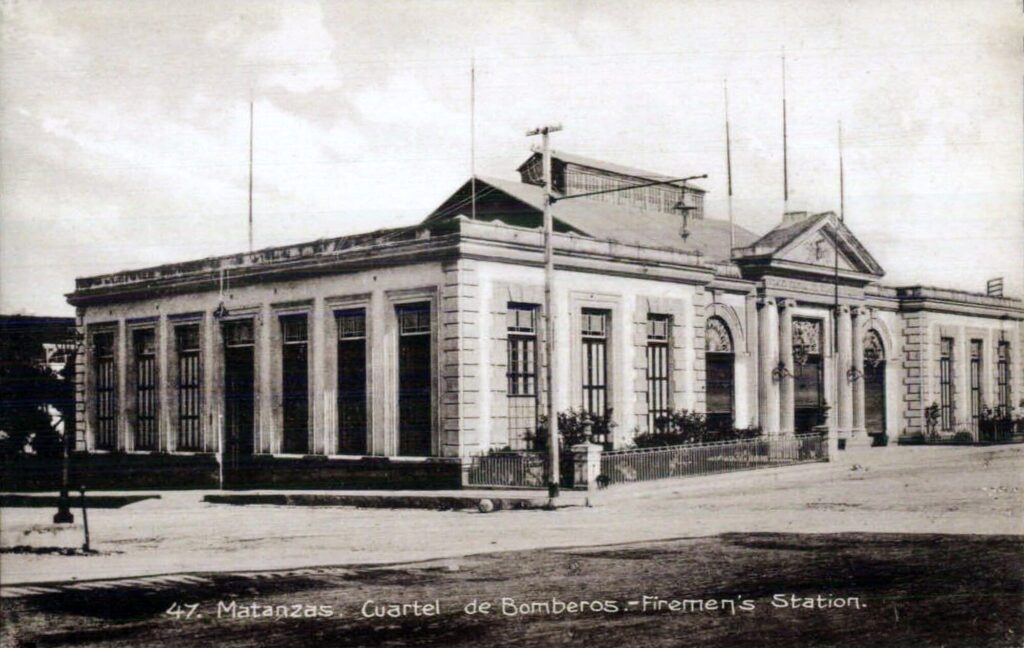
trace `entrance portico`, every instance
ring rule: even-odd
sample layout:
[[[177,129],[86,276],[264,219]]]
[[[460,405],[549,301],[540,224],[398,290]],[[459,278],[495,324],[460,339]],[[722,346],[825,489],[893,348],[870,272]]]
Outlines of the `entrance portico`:
[[[769,435],[789,435],[825,424],[835,438],[865,437],[862,322],[867,315],[865,288],[884,274],[878,264],[833,213],[811,215],[799,212],[787,214],[781,225],[751,245],[734,251],[734,258],[744,277],[759,281],[758,317],[759,411],[761,428]]]

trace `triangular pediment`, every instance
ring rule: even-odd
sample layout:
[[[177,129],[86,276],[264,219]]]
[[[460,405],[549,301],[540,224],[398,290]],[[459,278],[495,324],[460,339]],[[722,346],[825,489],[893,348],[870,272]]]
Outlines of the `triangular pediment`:
[[[835,272],[838,264],[838,270],[844,275],[860,275],[866,278],[876,278],[884,275],[884,270],[840,219],[832,211],[798,219],[786,220],[750,246],[736,249],[734,260],[742,266],[761,268],[760,275],[768,268],[773,268],[791,273],[826,274]]]
[[[788,262],[834,269],[837,263],[840,270],[855,271],[863,271],[856,264],[855,260],[850,258],[849,251],[844,245],[840,244],[837,259],[834,232],[821,229],[801,238],[795,245],[788,246],[785,252],[779,254],[775,258]]]

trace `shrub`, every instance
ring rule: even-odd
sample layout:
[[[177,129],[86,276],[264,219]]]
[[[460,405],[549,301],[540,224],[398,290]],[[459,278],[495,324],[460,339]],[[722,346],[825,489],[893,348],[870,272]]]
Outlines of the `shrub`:
[[[974,445],[974,440],[973,435],[969,432],[965,430],[961,430],[956,432],[952,438],[952,444],[957,445]]]
[[[925,445],[925,437],[923,433],[918,432],[911,434],[902,434],[898,440],[898,445]]]
[[[752,428],[740,429],[729,427],[722,429],[715,429],[709,426],[705,414],[681,409],[660,418],[655,422],[655,429],[634,436],[633,447],[644,448],[721,441],[751,439],[761,436],[761,428]]]
[[[926,426],[929,436],[933,437],[937,435],[937,428],[941,415],[940,406],[934,401],[930,406],[925,409]]]
[[[590,414],[583,410],[571,409],[567,411],[558,413],[558,428],[560,441],[559,448],[570,448],[575,445],[589,441],[591,437],[587,435],[587,424],[589,419],[590,427],[590,435],[610,441],[615,424],[612,420],[613,409],[609,409],[603,416]],[[538,451],[546,451],[548,447],[548,428],[546,416],[540,416],[536,432],[532,435],[527,435],[526,439],[532,449]]]

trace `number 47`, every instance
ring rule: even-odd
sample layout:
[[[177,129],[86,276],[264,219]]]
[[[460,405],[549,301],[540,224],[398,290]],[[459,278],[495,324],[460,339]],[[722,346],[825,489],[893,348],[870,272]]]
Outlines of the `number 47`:
[[[179,620],[182,618],[189,619],[194,615],[199,606],[199,603],[185,604],[183,605],[175,601],[165,612],[166,615],[172,616]]]

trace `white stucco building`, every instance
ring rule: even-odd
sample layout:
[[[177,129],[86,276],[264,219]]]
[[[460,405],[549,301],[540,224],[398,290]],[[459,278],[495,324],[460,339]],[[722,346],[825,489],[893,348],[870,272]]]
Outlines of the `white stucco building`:
[[[86,345],[78,364],[80,447],[91,452],[209,454],[223,449],[226,458],[321,456],[341,467],[364,457],[387,457],[392,463],[449,462],[494,448],[523,448],[544,409],[542,188],[536,154],[520,166],[521,182],[483,178],[469,181],[416,226],[80,279],[68,299],[77,309],[77,325]],[[766,435],[791,435],[825,422],[834,438],[865,444],[884,432],[891,440],[925,431],[927,407],[940,406],[939,431],[978,434],[977,419],[984,405],[1008,411],[1024,396],[1024,307],[1020,300],[923,286],[886,286],[883,269],[834,213],[789,213],[763,237],[742,229],[703,216],[703,191],[691,186],[661,185],[555,203],[555,407],[613,413],[616,446],[624,446],[659,415],[678,408],[706,412],[713,426],[760,427]],[[558,152],[552,170],[556,197],[669,178]],[[685,225],[677,204],[691,206]]]

